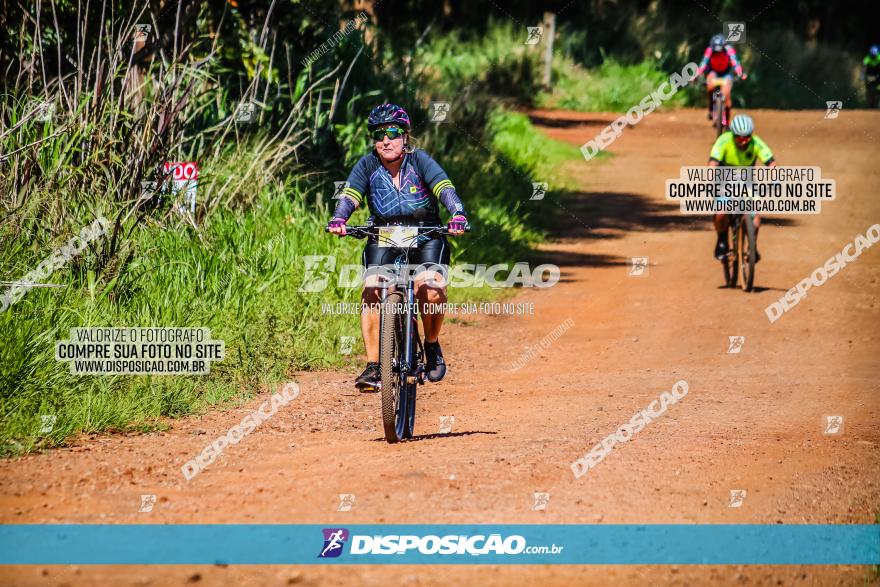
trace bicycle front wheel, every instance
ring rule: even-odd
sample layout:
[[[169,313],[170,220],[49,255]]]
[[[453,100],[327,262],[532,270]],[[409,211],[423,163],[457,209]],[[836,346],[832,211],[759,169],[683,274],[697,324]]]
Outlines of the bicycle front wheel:
[[[406,422],[408,397],[405,380],[401,375],[400,360],[404,347],[404,325],[408,315],[403,308],[403,296],[400,292],[389,293],[382,306],[380,321],[380,348],[381,406],[383,425],[386,440],[390,443],[398,442],[406,437]]]
[[[716,90],[714,96],[714,110],[713,125],[716,130],[716,137],[721,135],[725,130],[723,117],[725,105],[723,94],[718,90]]]
[[[756,228],[754,224],[754,219],[750,214],[745,214],[740,223],[740,250],[738,256],[742,264],[742,286],[745,292],[752,292],[755,273],[756,257]]]
[[[727,280],[727,286],[730,288],[736,288],[738,283],[739,265],[740,256],[739,251],[741,240],[741,221],[735,216],[730,218],[729,235],[730,249],[724,261],[725,271],[725,276]]]

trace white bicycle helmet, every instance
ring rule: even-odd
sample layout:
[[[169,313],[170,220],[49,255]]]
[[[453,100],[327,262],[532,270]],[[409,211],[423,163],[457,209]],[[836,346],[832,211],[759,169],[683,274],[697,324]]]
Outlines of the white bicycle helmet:
[[[754,123],[751,117],[747,115],[740,114],[733,118],[730,125],[730,129],[735,136],[746,137],[751,135],[754,130]]]

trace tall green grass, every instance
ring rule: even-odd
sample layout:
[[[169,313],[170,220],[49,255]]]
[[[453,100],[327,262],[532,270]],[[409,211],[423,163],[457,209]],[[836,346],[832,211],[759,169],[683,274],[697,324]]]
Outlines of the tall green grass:
[[[128,243],[131,259],[115,279],[104,284],[92,271],[80,272],[75,265],[57,270],[50,280],[63,288],[34,288],[0,317],[0,336],[5,341],[0,352],[0,409],[4,415],[0,435],[4,447],[25,450],[41,443],[56,443],[72,433],[156,425],[162,417],[182,415],[232,397],[246,397],[295,370],[336,366],[348,358],[339,354],[339,335],[356,335],[359,329],[348,316],[321,315],[321,302],[357,299],[357,291],[331,286],[319,294],[298,291],[303,281],[303,254],[357,258],[354,243],[329,238],[320,229],[326,217],[289,186],[264,186],[253,207],[246,211],[219,210],[196,231],[182,227],[167,231],[151,226],[136,229]],[[210,376],[79,376],[70,374],[66,364],[54,361],[54,341],[68,338],[69,328],[89,326],[163,326],[211,328],[212,337],[226,341],[226,359],[213,364]],[[39,262],[48,252],[43,250],[14,258],[19,273]],[[47,436],[38,435],[41,414],[57,415],[56,428]],[[91,252],[78,260],[81,267],[89,265]],[[4,257],[4,267],[13,265]]]
[[[628,65],[609,58],[596,68],[586,70],[562,54],[554,59],[554,84],[551,92],[542,92],[538,98],[538,104],[544,107],[551,107],[583,111],[606,111],[617,112],[627,110],[639,104],[642,99],[657,89],[663,81],[668,81],[670,73],[662,72],[654,61],[648,60],[636,64]],[[687,104],[689,99],[687,92],[679,91],[664,103],[664,107],[679,107]]]
[[[420,86],[430,91],[433,99],[447,99],[455,102],[456,108],[453,114],[458,117],[479,113],[485,116],[487,111],[479,109],[487,98],[497,99],[502,98],[513,100],[520,104],[529,104],[534,94],[534,89],[540,82],[540,67],[541,45],[524,45],[527,36],[525,29],[507,21],[502,22],[492,21],[485,32],[455,29],[449,33],[433,36],[416,50],[413,60]]]
[[[581,154],[577,146],[551,139],[537,131],[531,123],[527,115],[517,112],[509,112],[498,108],[490,114],[488,127],[492,135],[492,145],[501,155],[514,162],[532,176],[548,182],[550,189],[569,188],[575,187],[573,178],[559,172],[559,165],[567,161],[579,160]]]

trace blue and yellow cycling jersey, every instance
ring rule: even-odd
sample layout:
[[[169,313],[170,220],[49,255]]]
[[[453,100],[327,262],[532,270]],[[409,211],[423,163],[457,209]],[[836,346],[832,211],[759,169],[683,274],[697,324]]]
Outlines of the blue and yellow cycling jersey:
[[[710,154],[710,159],[714,160],[725,166],[753,166],[758,159],[767,166],[773,161],[773,153],[767,144],[758,136],[753,134],[752,139],[746,149],[739,149],[735,143],[733,132],[727,131],[720,135],[712,147]]]
[[[454,186],[443,169],[424,150],[416,149],[411,153],[405,154],[399,173],[400,188],[396,188],[389,172],[381,163],[377,154],[373,151],[361,158],[351,171],[343,195],[358,206],[366,200],[373,219],[379,222],[391,220],[411,220],[434,224],[440,224],[438,200],[442,201],[452,215],[464,213],[464,207],[455,193]]]

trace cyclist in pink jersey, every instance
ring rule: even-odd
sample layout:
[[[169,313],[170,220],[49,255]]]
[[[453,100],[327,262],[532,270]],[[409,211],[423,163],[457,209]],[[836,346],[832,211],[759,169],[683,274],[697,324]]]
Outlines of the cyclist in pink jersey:
[[[726,44],[722,35],[715,35],[710,40],[709,46],[705,50],[702,60],[694,77],[698,77],[708,70],[706,77],[708,96],[708,119],[712,119],[712,99],[713,83],[717,78],[722,78],[724,83],[721,87],[725,100],[725,110],[723,118],[723,124],[726,128],[730,119],[732,83],[734,74],[741,79],[745,80],[747,78],[732,46]]]

